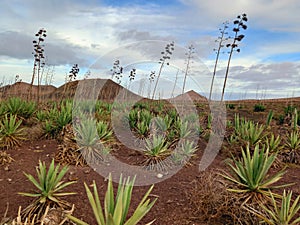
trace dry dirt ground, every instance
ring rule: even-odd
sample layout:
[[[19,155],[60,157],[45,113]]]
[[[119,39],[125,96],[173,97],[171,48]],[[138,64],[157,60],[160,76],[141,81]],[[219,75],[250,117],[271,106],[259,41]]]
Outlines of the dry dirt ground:
[[[57,144],[56,140],[42,140],[31,142],[23,142],[22,147],[18,147],[9,151],[14,161],[8,167],[0,166],[0,215],[3,215],[8,203],[8,217],[15,217],[19,206],[25,207],[31,202],[32,198],[18,195],[18,192],[31,192],[35,187],[28,181],[23,172],[35,175],[35,168],[39,160],[44,161],[49,165],[57,148]],[[196,218],[192,219],[193,215],[189,200],[187,197],[187,193],[192,186],[192,182],[199,176],[198,164],[201,153],[201,149],[198,155],[191,160],[192,165],[185,167],[172,177],[168,179],[156,184],[152,193],[152,196],[158,197],[158,200],[150,212],[140,224],[156,219],[155,224],[199,224]],[[75,207],[74,216],[82,218],[87,222],[91,224],[97,223],[93,220],[93,214],[87,199],[83,183],[91,184],[94,179],[97,184],[101,199],[103,200],[107,182],[105,182],[103,177],[94,171],[90,167],[70,166],[65,180],[77,180],[77,183],[70,186],[68,190],[74,191],[78,194],[70,196],[66,199],[71,203],[75,203]],[[134,187],[132,203],[133,208],[138,204],[142,197],[149,187]],[[218,156],[209,169],[219,168],[222,167],[222,160]],[[119,154],[124,155],[121,148]]]
[[[191,205],[191,195],[189,194],[194,187],[195,181],[199,180],[203,172],[199,172],[198,164],[206,143],[200,143],[201,148],[198,152],[197,156],[191,159],[191,165],[185,167],[172,177],[168,179],[156,184],[152,193],[152,197],[158,197],[158,201],[147,215],[139,224],[144,224],[156,218],[155,225],[171,224],[175,225],[194,224],[194,225],[211,224],[204,221],[200,221],[199,216],[195,212],[195,206]],[[8,205],[7,217],[15,217],[19,206],[26,207],[32,200],[31,198],[18,195],[18,192],[29,192],[34,190],[34,186],[28,181],[23,172],[29,173],[35,175],[35,167],[40,159],[49,165],[56,150],[58,144],[56,140],[40,140],[42,141],[24,142],[21,147],[18,147],[9,151],[14,160],[8,167],[0,166],[0,215],[4,214]],[[104,178],[89,167],[80,167],[70,166],[69,171],[65,179],[68,180],[77,180],[77,183],[68,187],[67,190],[74,191],[78,194],[66,198],[70,203],[75,204],[75,210],[73,214],[77,217],[81,218],[90,224],[96,224],[94,217],[85,192],[83,183],[92,184],[93,179],[96,181],[100,195],[100,199],[103,201],[107,183]],[[300,184],[299,177],[300,169],[297,167],[290,167],[285,175],[283,181],[296,183],[292,188],[295,194],[300,194]],[[132,209],[138,204],[142,197],[149,187],[135,187],[133,191]],[[207,170],[211,172],[224,168],[224,159],[227,157],[221,152]],[[125,160],[125,150],[119,149],[119,153]],[[216,224],[226,224],[226,221],[220,221]],[[139,159],[131,159],[130,161]]]
[[[190,165],[183,167],[180,171],[170,178],[156,184],[151,194],[158,199],[156,203],[151,210],[139,224],[144,224],[155,219],[154,225],[181,225],[228,224],[227,220],[222,220],[222,218],[214,223],[200,220],[200,215],[196,213],[195,206],[191,204],[193,196],[191,191],[195,188],[195,184],[202,176],[203,172],[199,172],[199,163],[206,145],[205,139],[201,138],[199,142],[199,149],[195,157],[191,158]],[[34,188],[33,184],[29,182],[23,173],[36,174],[35,168],[38,164],[38,160],[45,161],[48,166],[57,150],[58,144],[57,140],[47,140],[29,140],[22,143],[20,147],[8,150],[8,152],[14,160],[9,166],[0,166],[0,221],[6,210],[8,209],[6,216],[12,218],[16,217],[19,206],[26,207],[33,199],[19,195],[18,192],[31,192]],[[92,225],[96,224],[93,214],[84,189],[84,182],[91,185],[94,179],[98,187],[100,198],[103,201],[107,183],[104,178],[89,167],[71,166],[64,180],[75,180],[78,182],[68,187],[67,190],[78,193],[65,199],[76,206],[73,215],[82,219]],[[256,101],[238,102],[233,102],[235,109],[228,109],[227,115],[231,120],[236,112],[250,119],[264,123],[270,109],[274,110],[274,117],[277,118],[283,113],[284,106],[292,103],[300,106],[299,99],[289,100],[262,102],[266,107],[266,111],[262,113],[253,113],[253,105],[257,103]],[[289,166],[285,175],[281,182],[289,183],[294,182],[295,184],[291,188],[296,196],[300,194],[300,179],[299,181],[300,168],[296,166]],[[228,146],[223,146],[223,150],[221,150],[211,165],[207,168],[206,172],[211,173],[219,170],[226,169],[224,161],[228,156]],[[128,149],[122,147],[113,150],[113,154],[117,156],[124,161],[135,163],[143,159],[138,155],[128,155]],[[137,186],[133,190],[131,210],[135,208],[141,199],[144,193],[148,190],[149,186]],[[271,130],[277,133],[281,134],[281,127],[277,125]]]

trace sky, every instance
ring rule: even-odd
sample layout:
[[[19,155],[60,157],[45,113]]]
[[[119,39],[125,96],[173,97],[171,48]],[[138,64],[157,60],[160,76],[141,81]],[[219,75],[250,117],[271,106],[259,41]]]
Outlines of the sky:
[[[273,0],[178,0],[171,1],[161,0],[110,0],[50,0],[46,1],[30,0],[0,0],[0,83],[10,84],[15,82],[15,76],[19,74],[21,81],[30,82],[33,68],[33,42],[35,33],[42,27],[48,32],[44,44],[46,60],[42,83],[48,83],[53,74],[52,85],[59,86],[64,84],[66,77],[74,64],[78,64],[80,69],[77,79],[83,79],[91,71],[90,77],[111,78],[118,82],[112,75],[110,70],[115,60],[119,60],[125,72],[120,84],[144,95],[151,94],[157,80],[149,82],[149,73],[155,70],[157,79],[161,65],[158,62],[166,45],[174,41],[175,49],[168,66],[164,66],[161,73],[157,93],[173,94],[174,86],[177,94],[182,91],[186,69],[188,46],[192,44],[195,49],[190,62],[186,79],[185,90],[194,90],[208,97],[216,55],[213,50],[217,47],[217,39],[223,22],[229,21],[228,33],[232,36],[233,22],[238,14],[247,13],[247,29],[240,32],[246,36],[239,44],[240,52],[233,52],[225,93],[225,99],[257,98],[255,99],[293,97],[300,96],[300,1],[296,0],[277,1]],[[219,99],[225,75],[229,49],[224,47],[219,59],[214,87],[215,99]],[[129,82],[128,73],[136,67],[135,81]]]

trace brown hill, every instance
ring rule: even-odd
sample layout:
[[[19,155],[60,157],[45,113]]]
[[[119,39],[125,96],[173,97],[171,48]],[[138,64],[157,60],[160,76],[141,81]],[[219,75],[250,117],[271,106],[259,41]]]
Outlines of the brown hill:
[[[30,92],[30,84],[23,82],[17,82],[11,85],[7,85],[0,88],[0,98],[20,97],[26,99],[27,99],[28,96]],[[40,88],[40,95],[42,100],[44,96],[49,94],[56,90],[56,87],[51,85],[41,85]],[[38,87],[37,85],[33,85],[32,88],[32,97],[34,100],[37,96],[38,91]]]
[[[181,94],[173,98],[173,100],[178,101],[185,101],[188,96],[192,101],[193,99],[193,102],[207,102],[207,98],[199,94],[193,90],[192,90],[190,91],[189,91],[183,94]]]
[[[83,80],[79,83],[79,81],[76,81],[70,82],[59,87],[53,92],[49,94],[48,99],[57,100],[64,98],[72,98],[74,97],[76,92],[79,92],[76,94],[81,94],[84,96],[94,95],[95,90],[99,91],[98,96],[98,100],[109,101],[113,101],[120,92],[121,91],[122,91],[126,92],[122,94],[122,96],[131,97],[138,97],[138,96],[128,90],[124,88],[120,85],[109,79],[101,79],[97,78],[99,79],[91,79]],[[77,89],[79,84],[84,87],[79,90],[80,89]],[[83,93],[79,93],[80,90]]]
[[[86,96],[87,93],[94,94],[92,90],[99,90],[98,97],[99,100],[109,101],[110,102],[114,100],[119,93],[123,96],[120,97],[127,97],[123,99],[128,99],[128,97],[139,98],[138,96],[128,90],[124,88],[120,85],[109,79],[89,79],[85,80],[82,80],[80,84],[82,85],[85,81],[90,87],[83,90],[86,93],[81,93]],[[55,86],[45,85],[40,85],[40,100],[60,100],[66,98],[72,98],[74,97],[78,87],[79,81],[73,81],[65,84],[57,88]],[[7,85],[0,88],[0,99],[3,99],[13,97],[20,97],[26,100],[30,92],[30,84],[23,82],[18,82],[12,85]],[[33,85],[32,90],[32,98],[33,100],[37,99],[38,87],[39,86]],[[122,90],[125,93],[121,93]]]

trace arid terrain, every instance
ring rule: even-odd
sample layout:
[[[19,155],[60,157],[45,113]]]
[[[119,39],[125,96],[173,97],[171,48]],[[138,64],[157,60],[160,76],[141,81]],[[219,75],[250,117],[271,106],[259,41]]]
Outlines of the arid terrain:
[[[300,194],[300,183],[298,176],[300,169],[296,151],[296,160],[288,161],[286,157],[288,137],[288,133],[293,125],[293,111],[286,111],[289,107],[300,109],[300,98],[264,100],[247,100],[226,102],[226,109],[227,127],[222,147],[211,165],[204,171],[199,171],[199,164],[209,139],[211,130],[208,117],[209,109],[206,99],[195,92],[190,92],[190,96],[193,100],[199,114],[199,120],[202,128],[196,151],[182,169],[170,178],[157,183],[150,195],[151,199],[157,198],[157,202],[139,224],[145,224],[155,219],[154,225],[169,225],[239,224],[238,217],[242,215],[250,217],[254,215],[236,213],[236,219],[234,209],[237,205],[232,206],[229,199],[234,196],[226,190],[226,183],[223,187],[224,178],[217,174],[228,170],[225,160],[234,156],[241,157],[241,149],[245,143],[240,140],[236,142],[229,140],[235,129],[235,114],[264,126],[263,135],[257,142],[263,144],[266,136],[272,134],[281,136],[280,146],[286,150],[278,152],[278,159],[269,171],[271,175],[286,167],[286,172],[278,184],[293,183],[295,184],[285,189],[292,190],[294,198]],[[7,152],[14,161],[0,165],[0,214],[3,218],[1,224],[5,224],[4,221],[16,217],[20,206],[24,208],[32,202],[32,198],[19,195],[18,192],[32,192],[36,187],[27,179],[24,173],[36,175],[35,168],[40,160],[49,165],[58,152],[59,146],[64,144],[64,134],[60,134],[54,137],[44,135],[41,123],[32,115],[29,119],[24,119],[21,126],[26,132],[26,140],[20,141],[20,145],[7,148],[3,145],[2,150]],[[95,219],[84,188],[84,182],[91,185],[94,179],[98,187],[100,200],[103,203],[108,181],[87,165],[80,166],[70,165],[64,180],[78,182],[67,187],[66,191],[76,192],[75,195],[67,196],[62,198],[75,206],[73,215],[92,225],[96,224]],[[64,86],[57,88],[50,86],[41,88],[40,107],[46,108],[48,101],[60,101],[67,98],[72,98],[76,90],[77,82],[72,82],[66,89]],[[143,154],[129,149],[114,137],[108,144],[111,148],[111,154],[127,164],[140,165],[146,159]],[[2,103],[6,99],[17,97],[23,98],[27,96],[27,83],[18,83],[1,89]],[[110,80],[101,91],[99,99],[104,102],[111,103],[121,87]],[[135,186],[133,190],[131,206],[129,212],[131,214],[150,186]],[[273,113],[268,125],[266,121],[271,109]],[[103,118],[109,119],[109,114],[103,114]],[[282,193],[283,188],[279,190],[275,192]]]

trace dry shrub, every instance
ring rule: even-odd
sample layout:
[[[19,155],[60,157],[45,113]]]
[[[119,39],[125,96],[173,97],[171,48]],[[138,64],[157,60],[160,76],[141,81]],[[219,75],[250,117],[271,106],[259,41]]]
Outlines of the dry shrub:
[[[79,152],[77,147],[73,147],[75,144],[73,146],[68,144],[67,144],[63,143],[65,144],[60,144],[58,147],[58,149],[55,155],[55,162],[59,163],[62,165],[78,165],[83,166],[87,165],[87,164],[83,156]]]
[[[42,124],[36,124],[29,127],[26,127],[26,132],[25,136],[27,140],[40,140],[43,136],[44,133]]]
[[[45,212],[40,221],[35,218],[37,217],[33,216],[33,218],[27,217],[29,218],[22,219],[21,212],[21,207],[19,207],[18,215],[16,219],[15,219],[10,223],[8,224],[15,225],[73,225],[74,223],[70,221],[69,220],[67,216],[72,214],[74,210],[74,204],[70,211],[64,211],[60,209],[52,208],[47,207]]]
[[[227,191],[227,185],[224,179],[216,172],[208,171],[209,172],[204,172],[199,175],[197,180],[195,180],[190,184],[192,185],[191,190],[187,193],[192,209],[193,216],[202,222],[209,224],[219,224],[236,225],[240,224],[247,225],[259,224],[259,221],[254,215],[244,208],[242,204],[245,199],[241,195]],[[252,208],[257,208],[257,203],[253,202],[254,203],[250,203]]]
[[[13,161],[14,161],[12,157],[5,151],[0,151],[0,165],[4,166],[5,165],[9,164]]]
[[[78,151],[79,147],[76,141],[72,126],[70,124],[65,126],[60,134],[61,142],[58,146],[58,149],[55,155],[55,161],[63,165],[78,165],[83,166],[87,165],[87,164],[80,151]]]
[[[7,217],[8,210],[9,206],[9,204],[7,201],[7,206],[3,216],[2,217],[1,219],[0,217],[1,221],[0,219],[0,225],[6,225],[7,223],[10,219],[11,218]]]

